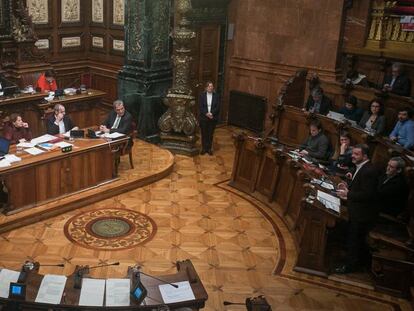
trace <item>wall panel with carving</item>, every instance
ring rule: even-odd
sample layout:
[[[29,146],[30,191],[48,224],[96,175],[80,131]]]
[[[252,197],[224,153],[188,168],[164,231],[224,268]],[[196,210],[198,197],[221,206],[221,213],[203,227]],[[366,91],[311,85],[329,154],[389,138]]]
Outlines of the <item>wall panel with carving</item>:
[[[124,0],[24,0],[32,19],[38,39],[36,46],[43,52],[50,63],[57,71],[59,82],[66,86],[75,83],[79,84],[85,75],[91,78],[92,85],[110,93],[105,100],[111,100],[117,97],[117,74],[123,64],[124,52],[124,25],[125,19]],[[96,68],[102,69],[105,74],[100,71],[98,75],[94,72]],[[100,81],[93,82],[94,77]],[[10,0],[0,0],[4,3]]]

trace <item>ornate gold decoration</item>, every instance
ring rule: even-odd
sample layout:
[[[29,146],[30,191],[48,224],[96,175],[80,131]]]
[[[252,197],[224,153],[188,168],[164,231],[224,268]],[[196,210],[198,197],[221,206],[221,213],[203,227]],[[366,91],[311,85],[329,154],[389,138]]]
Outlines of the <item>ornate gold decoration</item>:
[[[103,0],[92,0],[92,22],[97,23],[103,23],[104,20],[103,15]]]
[[[372,41],[376,41],[380,48],[384,47],[387,41],[395,42],[412,43],[414,42],[414,32],[402,31],[399,15],[391,14],[389,9],[395,6],[396,2],[392,1],[377,0],[372,2],[371,17],[371,21],[370,30],[368,36],[368,40]]]
[[[48,0],[28,0],[27,3],[28,10],[34,24],[47,24],[49,19],[48,12]]]
[[[61,16],[62,22],[66,22],[70,23],[75,22],[79,22],[80,20],[80,0],[62,0],[61,7]]]
[[[124,19],[125,21],[124,14],[124,7],[125,5],[124,0],[113,0],[113,24],[118,25],[124,25]]]
[[[161,130],[161,139],[164,146],[173,151],[190,155],[198,153],[195,147],[196,138],[195,133],[197,122],[190,108],[195,105],[195,99],[192,93],[190,82],[190,71],[192,60],[190,47],[195,37],[195,32],[189,28],[190,23],[187,18],[187,15],[191,9],[191,0],[178,0],[176,3],[176,11],[181,18],[180,21],[174,30],[173,37],[175,49],[172,57],[173,65],[173,85],[169,90],[164,102],[168,109],[164,115],[160,118],[158,123]]]

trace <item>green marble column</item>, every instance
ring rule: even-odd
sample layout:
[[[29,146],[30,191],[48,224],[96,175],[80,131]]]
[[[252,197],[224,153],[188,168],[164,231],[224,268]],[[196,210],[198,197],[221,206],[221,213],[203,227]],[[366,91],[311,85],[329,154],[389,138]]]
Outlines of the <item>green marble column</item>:
[[[169,49],[170,15],[170,0],[125,0],[126,19],[125,30],[125,63],[119,75],[118,82],[118,96],[123,99],[128,110],[132,112],[137,122],[138,137],[148,141],[157,142],[159,138],[158,120],[165,110],[162,100],[172,82],[172,74]]]

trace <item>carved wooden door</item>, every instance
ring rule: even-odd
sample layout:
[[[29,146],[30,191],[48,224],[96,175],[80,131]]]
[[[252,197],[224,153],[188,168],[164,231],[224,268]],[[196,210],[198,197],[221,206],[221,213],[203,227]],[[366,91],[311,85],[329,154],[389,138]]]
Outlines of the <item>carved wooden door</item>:
[[[204,24],[199,26],[196,30],[197,35],[194,50],[193,75],[194,86],[193,93],[197,98],[197,103],[200,95],[204,90],[206,81],[212,81],[217,89],[219,69],[220,41],[220,37],[221,25],[215,24]],[[198,107],[196,107],[194,112],[198,113]]]

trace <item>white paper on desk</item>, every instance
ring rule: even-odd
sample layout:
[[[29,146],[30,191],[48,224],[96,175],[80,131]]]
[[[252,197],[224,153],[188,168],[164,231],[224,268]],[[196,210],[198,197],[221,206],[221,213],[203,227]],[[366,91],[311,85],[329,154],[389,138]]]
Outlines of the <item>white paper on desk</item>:
[[[62,141],[60,142],[54,144],[54,145],[60,148],[69,147],[69,146],[73,146],[72,144]]]
[[[40,285],[35,302],[44,303],[56,304],[60,304],[67,278],[66,276],[60,275],[53,275],[49,274],[44,276]]]
[[[35,144],[30,142],[22,142],[16,145],[18,147],[27,148],[31,148],[35,146]]]
[[[10,162],[8,160],[4,159],[2,160],[0,160],[0,168],[8,167],[11,166]]]
[[[56,137],[49,134],[46,134],[39,137],[35,137],[37,138],[32,139],[30,143],[34,144],[35,145],[42,143],[48,142],[52,140],[56,139]]]
[[[338,213],[340,213],[340,198],[336,197],[322,191],[318,190],[317,193],[317,199],[327,208],[333,210]]]
[[[20,272],[15,271],[6,269],[3,268],[0,273],[0,297],[3,298],[8,298],[9,294],[10,283],[13,282],[17,282],[18,278],[19,278]]]
[[[33,148],[29,148],[24,150],[26,152],[32,155],[37,155],[43,153],[44,151],[38,148],[34,147]]]
[[[82,285],[79,302],[79,305],[86,306],[103,306],[105,289],[105,279],[100,279],[82,278]]]
[[[174,287],[168,284],[165,284],[159,285],[159,289],[163,300],[166,304],[170,303],[174,303],[184,301],[193,300],[196,298],[195,297],[190,284],[188,281],[182,281],[184,282],[180,282],[172,283],[178,285],[178,288],[174,288]]]
[[[69,138],[70,136],[70,131],[68,131],[63,134],[63,135],[65,138]]]
[[[106,279],[106,306],[130,306],[130,279]]]
[[[115,139],[121,137],[126,136],[125,134],[116,132],[112,132],[114,133],[107,133],[103,135],[103,137],[108,138]]]
[[[21,161],[21,158],[16,156],[17,155],[12,154],[8,154],[3,157],[5,157],[5,161],[6,160],[10,163],[18,162]]]

